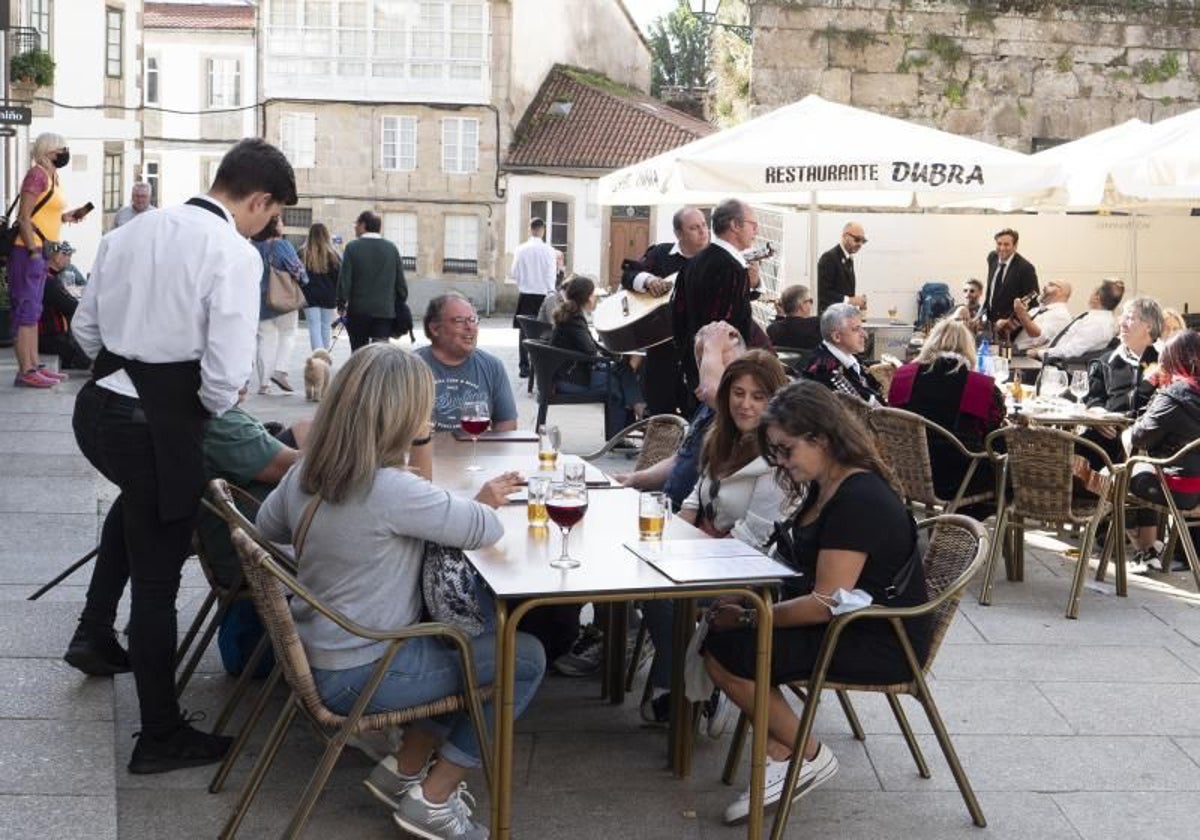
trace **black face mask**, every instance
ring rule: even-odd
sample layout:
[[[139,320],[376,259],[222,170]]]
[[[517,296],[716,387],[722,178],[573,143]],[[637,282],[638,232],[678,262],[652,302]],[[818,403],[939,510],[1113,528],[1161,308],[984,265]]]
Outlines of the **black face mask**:
[[[70,154],[69,150],[64,150],[56,155],[52,160],[53,165],[57,168],[63,168],[70,162]]]

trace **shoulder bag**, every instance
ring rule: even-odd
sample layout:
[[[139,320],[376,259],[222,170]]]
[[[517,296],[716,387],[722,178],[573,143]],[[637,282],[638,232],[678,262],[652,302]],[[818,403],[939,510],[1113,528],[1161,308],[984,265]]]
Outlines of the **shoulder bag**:
[[[485,631],[487,622],[477,596],[476,573],[461,549],[445,546],[432,542],[425,542],[422,570],[422,587],[426,609],[433,620],[457,627],[470,636],[479,636]]]
[[[272,266],[268,258],[266,265],[268,274],[267,303],[270,309],[282,313],[287,313],[300,309],[306,304],[301,287],[288,271]]]

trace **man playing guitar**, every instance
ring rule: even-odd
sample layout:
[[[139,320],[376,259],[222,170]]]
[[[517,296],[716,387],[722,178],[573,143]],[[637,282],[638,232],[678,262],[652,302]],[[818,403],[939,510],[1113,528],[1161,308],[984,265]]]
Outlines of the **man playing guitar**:
[[[693,207],[683,207],[673,215],[673,225],[677,242],[660,243],[650,247],[640,261],[626,261],[621,278],[622,287],[631,291],[648,293],[660,297],[671,293],[672,283],[665,279],[679,272],[693,256],[709,245],[709,229],[703,213]],[[679,354],[673,342],[667,341],[647,349],[644,363],[640,367],[642,390],[646,397],[647,415],[682,412],[689,402],[679,368]]]

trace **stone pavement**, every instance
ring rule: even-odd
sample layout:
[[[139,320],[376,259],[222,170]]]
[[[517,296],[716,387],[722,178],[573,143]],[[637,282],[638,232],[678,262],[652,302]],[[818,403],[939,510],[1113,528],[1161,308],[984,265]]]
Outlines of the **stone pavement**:
[[[1054,534],[1033,534],[1026,583],[998,582],[991,608],[967,599],[936,664],[933,689],[990,824],[984,832],[973,828],[922,714],[909,703],[934,778],[920,780],[885,704],[876,696],[855,699],[868,737],[864,744],[851,739],[836,703],[823,703],[817,730],[838,755],[842,772],[803,801],[787,835],[862,838],[1193,838],[1200,799],[1200,602],[1186,576],[1132,581],[1128,600],[1115,598],[1110,587],[1088,585],[1078,622],[1062,618],[1072,565]],[[77,379],[51,393],[12,389],[12,355],[4,350],[0,366],[0,709],[0,838],[128,840],[215,837],[254,756],[247,756],[233,776],[232,788],[216,796],[206,793],[210,769],[134,778],[125,771],[137,722],[132,678],[86,679],[60,661],[86,591],[87,571],[77,574],[37,603],[24,600],[34,589],[93,546],[112,491],[76,450],[69,422]],[[665,731],[643,727],[632,698],[621,708],[599,703],[597,680],[549,678],[526,718],[519,722],[514,804],[517,837],[735,838],[745,831],[721,826],[718,815],[733,794],[718,779],[728,740],[700,739],[692,778],[679,782],[666,769]],[[318,806],[307,836],[326,838],[383,838],[397,835],[386,811],[360,785],[371,763],[357,752],[347,752]],[[241,833],[245,838],[276,836],[319,751],[317,740],[302,724],[294,728]],[[600,406],[552,407],[549,417],[563,428],[566,451],[585,452],[600,445]],[[221,672],[214,648],[184,696],[185,707],[214,714],[232,682]],[[262,418],[287,421],[310,411],[300,396],[254,396],[248,408]],[[515,371],[515,333],[499,318],[486,321],[481,340]],[[203,576],[189,563],[179,601],[183,628],[204,596]],[[298,383],[308,341],[299,332],[291,370]],[[530,426],[537,406],[519,387],[522,426]],[[486,821],[486,796],[476,778],[477,814]],[[338,363],[349,353],[344,338],[335,351]]]

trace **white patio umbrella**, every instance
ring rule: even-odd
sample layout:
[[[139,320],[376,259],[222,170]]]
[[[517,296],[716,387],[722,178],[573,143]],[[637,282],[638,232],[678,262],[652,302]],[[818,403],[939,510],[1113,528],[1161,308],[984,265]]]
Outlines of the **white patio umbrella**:
[[[890,208],[947,206],[966,202],[995,209],[1011,209],[1062,184],[1062,164],[1035,160],[1030,156],[935,129],[825,100],[813,95],[758,118],[601,177],[598,198],[604,204],[713,203],[731,195],[748,201],[795,205]]]
[[[1139,149],[1113,164],[1110,171],[1113,185],[1120,196],[1157,204],[1200,205],[1200,108],[1164,120],[1149,127],[1147,133],[1147,147]]]
[[[1119,206],[1122,202],[1115,194],[1108,176],[1115,163],[1142,153],[1154,144],[1152,126],[1138,119],[1124,122],[1032,155],[1033,160],[1062,165],[1067,178],[1061,187],[1035,199],[1032,205],[1035,209],[1056,208],[1067,210],[1092,210]]]

